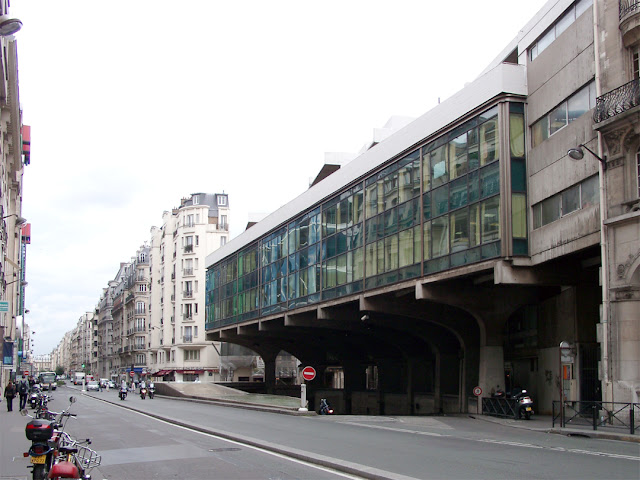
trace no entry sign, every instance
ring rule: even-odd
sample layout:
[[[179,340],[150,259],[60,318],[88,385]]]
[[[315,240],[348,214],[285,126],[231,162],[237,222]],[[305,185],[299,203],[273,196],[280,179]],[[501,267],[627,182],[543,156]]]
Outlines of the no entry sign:
[[[313,367],[309,366],[306,366],[302,371],[302,375],[305,381],[310,381],[314,379],[316,375],[316,371]]]
[[[480,396],[482,394],[482,390],[481,387],[477,386],[473,389],[473,394],[476,396]]]

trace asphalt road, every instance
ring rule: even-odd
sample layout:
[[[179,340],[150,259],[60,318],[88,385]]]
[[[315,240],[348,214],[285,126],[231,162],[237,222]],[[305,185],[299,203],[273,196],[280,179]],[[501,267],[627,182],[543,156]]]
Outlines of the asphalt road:
[[[64,407],[64,397],[74,393],[80,400],[72,407],[79,419],[68,423],[68,431],[79,438],[92,437],[93,447],[103,455],[102,465],[93,471],[93,478],[130,478],[309,479],[340,478],[339,474],[288,460],[251,447],[246,443],[257,444],[316,462],[326,461],[346,470],[359,471],[368,478],[473,479],[530,479],[640,479],[640,444],[598,439],[568,437],[507,427],[466,417],[383,417],[335,416],[298,417],[160,398],[143,400],[131,394],[124,402],[119,401],[115,391],[97,393],[92,395],[117,404],[113,405],[80,394],[68,388],[61,388],[51,409]],[[120,404],[172,419],[243,441],[236,443],[195,432],[123,409]]]

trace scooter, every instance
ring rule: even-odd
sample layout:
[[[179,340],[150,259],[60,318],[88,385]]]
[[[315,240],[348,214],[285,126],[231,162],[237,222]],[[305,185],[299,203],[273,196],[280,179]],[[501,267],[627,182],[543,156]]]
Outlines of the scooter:
[[[526,420],[530,420],[531,417],[534,413],[533,407],[534,403],[533,401],[525,389],[519,391],[513,392],[512,397],[518,402],[517,406],[518,410],[518,418],[524,417]]]
[[[121,387],[119,391],[119,397],[122,401],[123,400],[126,398],[127,394],[127,388],[125,387]]]
[[[330,406],[328,402],[324,397],[320,401],[320,407],[319,414],[322,415],[330,415],[334,414],[334,411]]]
[[[153,399],[155,394],[155,387],[149,387],[148,390],[148,394],[150,399]]]
[[[142,387],[140,390],[140,396],[142,400],[144,400],[147,394],[147,389],[146,387]]]
[[[49,418],[36,418],[30,421],[25,428],[25,435],[32,443],[28,451],[24,453],[24,457],[30,457],[30,461],[32,470],[32,480],[45,480],[53,466],[55,457],[64,426],[64,418],[75,416],[67,411],[76,400],[75,397],[70,397],[70,404],[68,408],[59,413],[49,412]],[[27,409],[23,409],[20,414],[34,418],[28,414]]]

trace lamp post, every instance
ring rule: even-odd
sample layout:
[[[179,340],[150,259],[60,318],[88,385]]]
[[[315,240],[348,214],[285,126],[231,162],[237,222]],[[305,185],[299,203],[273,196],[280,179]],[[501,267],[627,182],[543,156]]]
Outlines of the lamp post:
[[[584,156],[583,148],[596,158],[599,162],[599,192],[600,226],[601,270],[602,296],[602,309],[600,321],[602,325],[602,376],[604,395],[603,401],[613,401],[613,390],[610,385],[611,379],[609,373],[610,368],[609,355],[609,317],[610,313],[609,290],[609,278],[608,241],[607,226],[606,222],[607,218],[607,193],[605,173],[607,167],[606,156],[597,154],[585,145],[581,144],[574,148],[569,149],[567,153],[570,158],[574,160],[582,160]],[[602,143],[599,140],[600,151]],[[601,139],[600,132],[597,138]]]

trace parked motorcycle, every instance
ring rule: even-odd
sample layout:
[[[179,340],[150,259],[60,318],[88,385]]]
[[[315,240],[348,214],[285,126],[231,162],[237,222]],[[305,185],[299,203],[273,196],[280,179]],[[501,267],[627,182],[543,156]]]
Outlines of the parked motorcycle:
[[[30,408],[35,409],[39,404],[42,393],[38,384],[35,384],[32,388],[28,401]]]
[[[146,387],[142,387],[141,389],[140,387],[140,396],[143,401],[146,397],[147,393],[147,389]]]
[[[319,414],[322,415],[330,415],[334,414],[334,411],[330,406],[328,402],[324,397],[320,401],[320,407]]]
[[[32,443],[29,451],[22,454],[26,457],[30,457],[30,461],[32,470],[32,476],[33,480],[42,480],[46,479],[53,464],[56,453],[56,449],[59,443],[64,426],[64,419],[75,415],[68,413],[69,408],[77,400],[73,397],[70,397],[70,404],[68,408],[59,413],[47,411],[46,418],[35,418],[28,414],[27,408],[22,410],[20,414],[34,418],[25,426],[25,435]]]
[[[524,417],[526,420],[530,420],[531,417],[534,413],[533,407],[534,403],[530,396],[525,389],[519,389],[512,392],[512,397],[518,402],[517,406],[517,410],[518,418]]]
[[[125,387],[121,387],[119,391],[119,397],[122,401],[123,400],[126,398],[127,394],[127,388]]]

